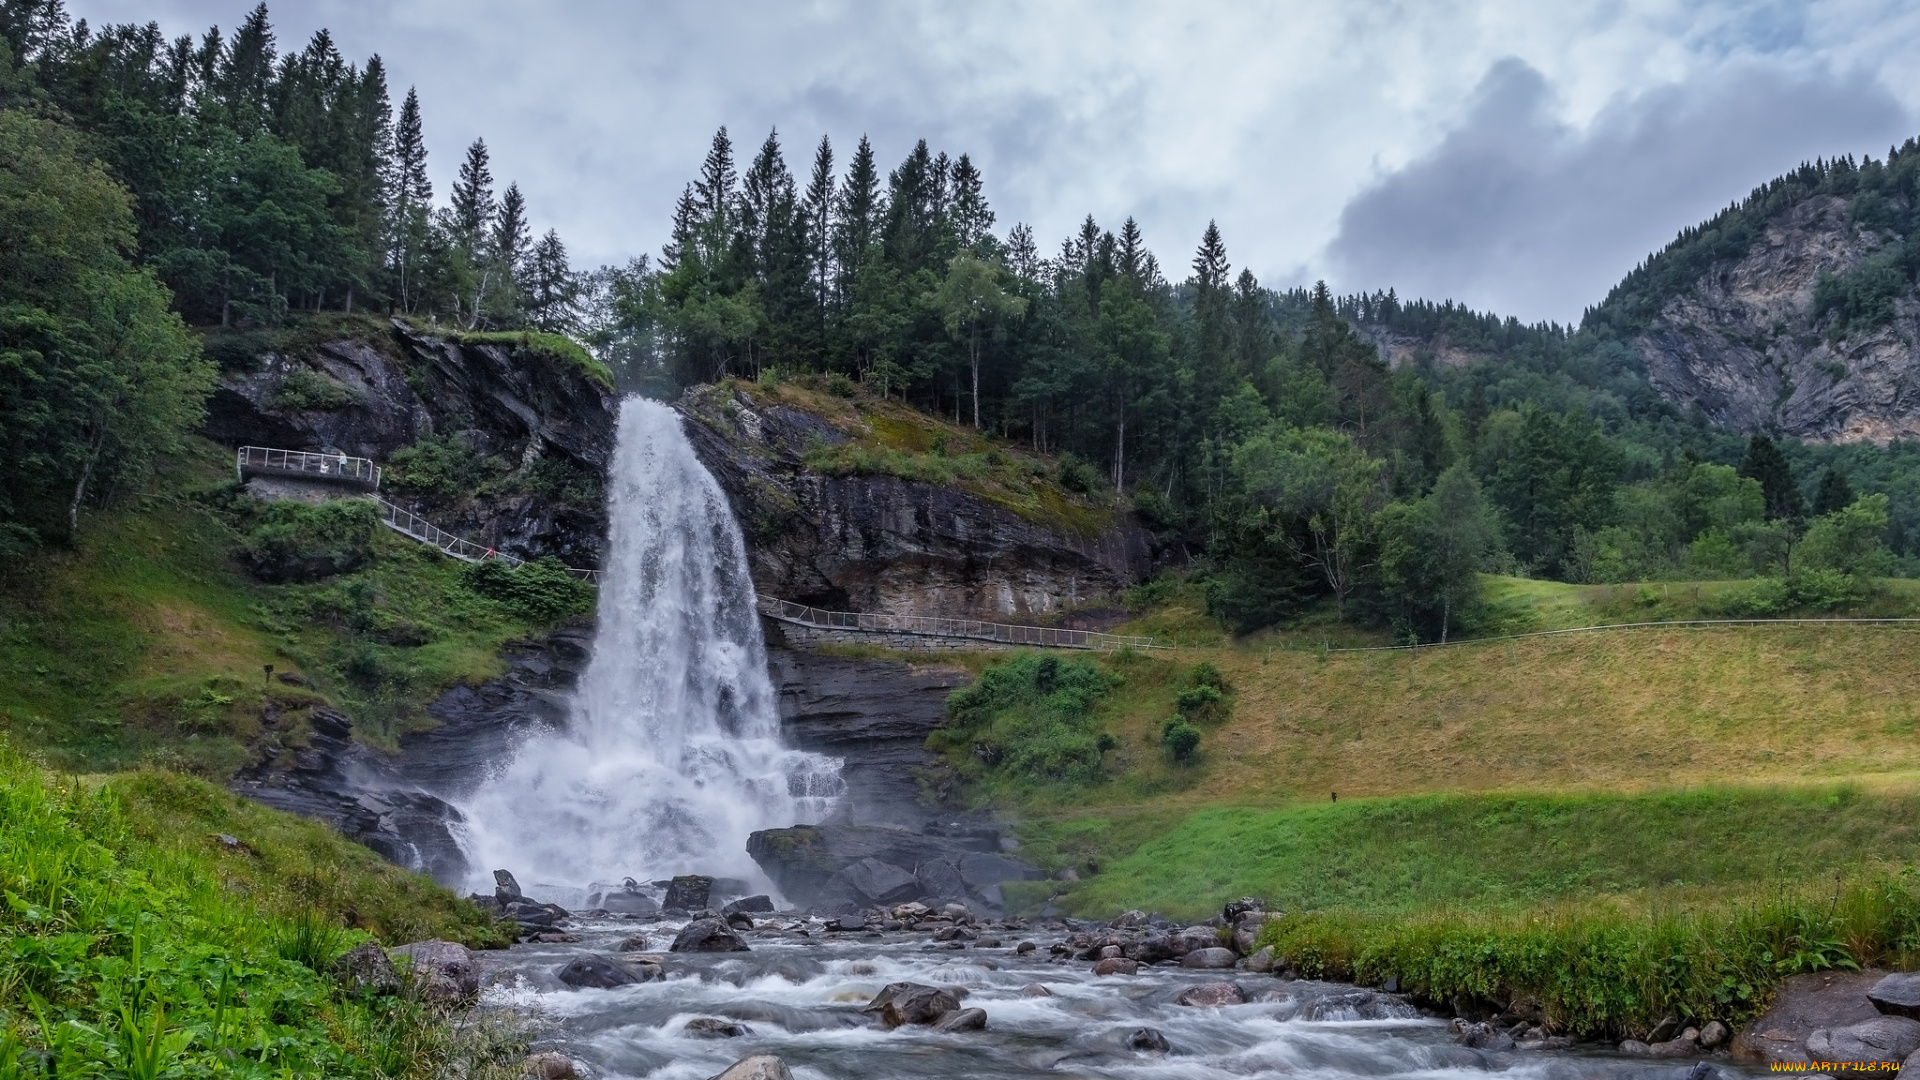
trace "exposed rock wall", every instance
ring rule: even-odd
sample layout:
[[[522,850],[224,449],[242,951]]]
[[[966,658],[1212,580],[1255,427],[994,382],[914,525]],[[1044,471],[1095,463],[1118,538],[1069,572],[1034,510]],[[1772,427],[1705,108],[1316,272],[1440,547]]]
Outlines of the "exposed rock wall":
[[[725,488],[748,540],[755,584],[760,593],[829,608],[920,615],[993,618],[1034,617],[1110,595],[1145,578],[1151,570],[1151,549],[1146,531],[1124,518],[1097,536],[1084,536],[1045,527],[965,491],[886,476],[826,476],[808,470],[802,456],[811,441],[834,445],[846,437],[816,416],[782,405],[757,410],[746,398],[712,386],[690,389],[679,404],[696,451]]]
[[[299,351],[267,352],[248,369],[225,374],[209,403],[205,434],[228,445],[250,444],[300,450],[334,449],[383,462],[399,450],[432,435],[463,434],[479,455],[497,455],[522,470],[543,456],[557,455],[596,477],[604,476],[612,456],[618,417],[618,396],[572,363],[534,350],[506,345],[461,345],[419,332],[395,321],[388,337],[347,337]],[[567,503],[541,495],[521,494],[470,498],[433,510],[436,524],[526,559],[551,554],[574,566],[598,567],[607,532],[604,508]],[[351,396],[351,403],[329,408],[293,408],[284,389],[300,374],[323,376]]]
[[[1894,239],[1852,223],[1845,200],[1829,195],[1806,199],[1775,217],[1741,259],[1720,263],[1664,305],[1655,321],[1632,343],[1657,390],[1678,403],[1697,406],[1715,423],[1741,431],[1769,431],[1830,443],[1920,437],[1920,296],[1909,295],[1896,300],[1896,319],[1882,328],[1830,341],[1825,322],[1813,319],[1815,286],[1822,274],[1848,272]]]

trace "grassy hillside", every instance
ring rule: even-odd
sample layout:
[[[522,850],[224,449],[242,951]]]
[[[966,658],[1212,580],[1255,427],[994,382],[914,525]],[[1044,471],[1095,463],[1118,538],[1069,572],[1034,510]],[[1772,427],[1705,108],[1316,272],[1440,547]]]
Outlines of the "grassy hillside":
[[[210,777],[224,776],[241,764],[269,709],[279,714],[282,738],[301,739],[303,711],[323,702],[348,712],[362,737],[384,742],[427,720],[422,705],[447,686],[496,674],[499,645],[547,623],[471,586],[459,563],[374,526],[365,531],[366,559],[350,572],[308,583],[265,584],[245,572],[237,557],[258,524],[257,509],[234,488],[226,452],[204,443],[194,457],[175,463],[150,494],[87,517],[76,548],[45,551],[0,571],[0,720],[18,744],[40,750],[62,767],[91,772],[152,762]]]
[[[358,942],[373,939],[390,945],[431,936],[487,945],[503,943],[487,915],[422,878],[397,870],[319,826],[262,809],[203,782],[165,773],[142,773],[100,781],[56,778],[0,745],[0,876],[10,901],[0,916],[0,1076],[259,1076],[424,1077],[457,1060],[470,1076],[497,1075],[517,1049],[514,1040],[448,1024],[448,1014],[408,997],[368,998],[346,994],[330,976],[331,961]]]
[[[756,382],[728,381],[724,390],[744,393],[760,406],[783,405],[819,416],[849,439],[841,445],[816,447],[805,455],[809,468],[831,475],[887,475],[965,490],[1038,524],[1090,537],[1108,529],[1132,508],[1124,495],[1115,494],[1100,471],[1074,459],[1036,453],[968,426],[949,422],[893,400],[873,397],[842,376],[809,376],[795,381],[768,377]]]

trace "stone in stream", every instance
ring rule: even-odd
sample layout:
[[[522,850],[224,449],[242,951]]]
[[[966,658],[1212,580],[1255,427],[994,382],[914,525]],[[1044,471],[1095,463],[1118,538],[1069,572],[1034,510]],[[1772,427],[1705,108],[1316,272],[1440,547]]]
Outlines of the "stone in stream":
[[[400,992],[401,984],[399,974],[388,954],[375,942],[365,942],[340,957],[333,965],[333,973],[343,989],[350,994],[388,995]]]
[[[1251,913],[1264,913],[1264,902],[1254,897],[1243,897],[1238,900],[1228,902],[1222,909],[1222,922],[1229,926],[1237,925],[1244,916]]]
[[[935,1030],[942,1032],[957,1032],[986,1030],[987,1022],[987,1013],[981,1008],[966,1008],[949,1012],[936,1023]]]
[[[1230,982],[1215,982],[1194,985],[1181,992],[1175,999],[1175,1004],[1192,1007],[1219,1007],[1246,1004],[1246,996],[1240,987]]]
[[[943,859],[933,859],[921,863],[916,869],[914,875],[921,895],[936,898],[956,898],[966,896],[968,892],[966,883],[959,870],[953,863]]]
[[[1650,1055],[1659,1058],[1673,1058],[1697,1056],[1700,1052],[1699,1035],[1698,1029],[1687,1027],[1679,1034],[1668,1040],[1649,1044]]]
[[[575,957],[556,971],[556,976],[562,983],[575,988],[593,988],[604,989],[633,984],[643,981],[626,966],[606,956],[589,953]]]
[[[1264,946],[1247,957],[1246,970],[1252,973],[1263,974],[1271,973],[1275,966],[1275,958],[1272,946]],[[1398,980],[1392,980],[1396,989]]]
[[[1884,1016],[1842,1028],[1816,1030],[1806,1039],[1806,1053],[1815,1061],[1842,1062],[1903,1060],[1920,1049],[1920,1020],[1902,1016]]]
[[[709,895],[714,883],[713,877],[702,875],[680,875],[671,879],[662,906],[667,909],[677,909],[687,911],[698,911],[708,907]]]
[[[524,1076],[530,1080],[577,1080],[581,1075],[578,1068],[571,1058],[562,1053],[553,1050],[529,1055],[523,1062]]]
[[[611,914],[648,915],[657,914],[662,910],[662,906],[650,897],[637,891],[622,890],[608,893],[601,898],[600,905],[601,909]]]
[[[1163,1034],[1156,1029],[1143,1027],[1130,1033],[1124,1042],[1127,1048],[1136,1052],[1164,1054],[1170,1052],[1170,1046]]]
[[[755,924],[752,916],[744,912],[734,912],[723,917],[723,921],[733,930],[745,932],[755,930]],[[837,925],[829,922],[828,929],[839,929]]]
[[[513,874],[506,869],[497,869],[493,872],[496,883],[495,899],[502,907],[523,898],[523,894]]]
[[[1023,986],[1020,992],[1022,997],[1037,998],[1054,996],[1053,992],[1044,985],[1039,983],[1031,983]]]
[[[1137,961],[1118,956],[1101,959],[1095,964],[1092,970],[1095,976],[1104,976],[1119,975],[1132,976],[1137,974],[1139,966]]]
[[[634,934],[623,939],[615,946],[615,951],[620,953],[643,952],[649,948],[649,938],[644,934]]]
[[[1189,951],[1182,959],[1181,967],[1192,969],[1223,970],[1234,968],[1238,958],[1234,951],[1227,948],[1216,946]]]
[[[841,896],[865,904],[887,905],[911,900],[921,892],[920,884],[913,874],[899,866],[868,856],[844,867],[831,878],[826,888],[829,894]]]
[[[466,1001],[477,996],[479,989],[479,974],[473,955],[465,946],[451,942],[430,940],[407,944],[388,951],[391,958],[397,961],[404,959],[420,992],[429,1000],[441,1002]]]
[[[728,916],[738,913],[772,913],[775,909],[770,897],[764,894],[758,894],[734,900],[721,909],[722,916]]]
[[[1508,1032],[1487,1021],[1465,1024],[1456,1019],[1455,1024],[1460,1025],[1455,1032],[1454,1042],[1471,1049],[1497,1051],[1508,1051],[1516,1049],[1516,1041]]]
[[[686,925],[675,938],[670,948],[670,952],[737,952],[750,951],[747,945],[721,919],[696,919]]]
[[[692,1037],[703,1038],[730,1038],[741,1037],[753,1033],[748,1026],[726,1019],[703,1017],[689,1020],[683,1029],[684,1033]]]
[[[908,1024],[927,1025],[936,1023],[947,1014],[959,1008],[958,1000],[952,991],[942,988],[907,982],[888,984],[862,1011],[879,1014],[884,1026],[890,1029]]]
[[[1707,1023],[1701,1030],[1699,1040],[1702,1047],[1709,1049],[1715,1049],[1726,1043],[1732,1035],[1728,1026],[1720,1021],[1714,1020]]]
[[[1151,964],[1173,959],[1177,956],[1172,939],[1165,935],[1153,934],[1123,946],[1124,954],[1142,964]]]
[[[1867,992],[1868,999],[1882,1014],[1920,1019],[1920,972],[1889,974],[1879,980]]]
[[[791,1073],[781,1059],[773,1055],[760,1054],[741,1059],[708,1080],[792,1080]]]

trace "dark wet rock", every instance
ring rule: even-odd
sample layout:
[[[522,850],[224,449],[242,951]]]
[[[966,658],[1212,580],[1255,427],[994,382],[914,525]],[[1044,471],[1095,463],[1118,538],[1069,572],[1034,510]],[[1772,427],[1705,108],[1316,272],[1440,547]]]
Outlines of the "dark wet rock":
[[[682,875],[672,878],[662,904],[663,908],[696,911],[707,908],[708,900],[714,881],[713,877],[702,875]]]
[[[582,1074],[574,1061],[565,1054],[555,1051],[547,1051],[530,1055],[523,1061],[523,1073],[527,1080],[579,1080]]]
[[[504,906],[523,899],[523,893],[513,874],[505,869],[495,869],[493,875],[496,883],[495,898],[497,903]]]
[[[921,863],[917,868],[914,875],[920,895],[939,898],[964,896],[968,894],[968,887],[958,868],[952,863],[943,859],[935,859]]]
[[[1137,929],[1144,928],[1148,922],[1148,914],[1135,908],[1115,917],[1109,923],[1110,927],[1116,929]]]
[[[1020,989],[1021,996],[1033,998],[1054,996],[1053,992],[1044,985],[1036,982],[1027,984]]]
[[[1419,1011],[1402,997],[1368,990],[1356,990],[1316,998],[1304,1003],[1298,1015],[1300,1019],[1314,1021],[1409,1019],[1419,1015]]]
[[[1236,984],[1229,982],[1215,982],[1194,985],[1182,991],[1175,999],[1177,1005],[1196,1007],[1218,1007],[1245,1004],[1247,999],[1243,990]]]
[[[741,952],[750,951],[748,947],[723,920],[715,919],[699,919],[687,924],[676,936],[670,948],[670,952]]]
[[[898,865],[868,856],[842,868],[827,883],[826,890],[829,895],[863,904],[886,904],[910,899],[922,893],[919,881],[912,872]]]
[[[1139,1052],[1164,1054],[1170,1052],[1170,1045],[1162,1033],[1152,1028],[1141,1028],[1133,1031],[1126,1037],[1125,1044],[1128,1049]]]
[[[700,1017],[688,1021],[683,1028],[684,1033],[691,1037],[712,1039],[741,1037],[752,1033],[748,1026],[731,1020],[707,1017]]]
[[[1715,1049],[1725,1044],[1731,1037],[1731,1032],[1727,1025],[1717,1020],[1707,1022],[1701,1029],[1699,1041],[1702,1046],[1708,1049]]]
[[[742,932],[754,931],[755,925],[753,917],[749,914],[742,912],[737,912],[724,916],[724,920],[730,928]]]
[[[1805,1045],[1807,1056],[1816,1061],[1848,1062],[1903,1060],[1920,1049],[1920,1021],[1904,1016],[1883,1016],[1841,1028],[1816,1030],[1808,1036]]]
[[[1252,973],[1263,974],[1271,973],[1276,965],[1274,952],[1271,946],[1264,946],[1247,957],[1246,964],[1246,970]],[[1392,980],[1395,984],[1397,990],[1397,980]]]
[[[1469,1024],[1460,1024],[1454,1035],[1455,1043],[1471,1049],[1493,1051],[1510,1051],[1516,1049],[1516,1042],[1510,1033],[1487,1021]]]
[[[1698,1029],[1688,1027],[1670,1039],[1648,1044],[1651,1056],[1659,1058],[1675,1058],[1696,1056],[1701,1052]]]
[[[621,953],[644,952],[649,948],[650,940],[646,934],[634,934],[622,939],[615,947],[615,951]]]
[[[387,952],[375,942],[364,942],[340,957],[333,965],[334,976],[344,990],[351,994],[366,994],[383,995],[397,993],[401,988],[400,976]]]
[[[555,930],[547,930],[533,933],[526,936],[525,941],[536,943],[575,943],[581,940],[578,936],[568,932]]]
[[[789,898],[810,908],[834,901],[852,901],[862,906],[892,905],[922,894],[914,869],[932,862],[950,863],[976,899],[985,883],[1038,878],[1038,872],[1001,854],[974,849],[994,842],[994,834],[954,837],[908,832],[904,830],[861,826],[818,825],[759,831],[750,835],[747,851]]]
[[[1233,950],[1216,946],[1189,951],[1181,960],[1182,968],[1218,970],[1233,968],[1239,959]]]
[[[1143,964],[1154,964],[1178,958],[1173,941],[1169,936],[1161,934],[1151,934],[1145,937],[1122,946],[1125,955]]]
[[[936,1023],[935,1030],[942,1032],[961,1032],[986,1030],[987,1022],[987,1013],[981,1008],[966,1008],[949,1012]]]
[[[1264,913],[1265,906],[1263,901],[1252,897],[1244,897],[1225,904],[1222,911],[1222,922],[1228,926],[1236,926],[1246,914]]]
[[[741,1059],[708,1080],[792,1080],[792,1075],[782,1060],[778,1056],[761,1054]]]
[[[1021,941],[1014,948],[1015,954],[1023,956],[1037,950],[1037,944],[1031,941]]]
[[[465,946],[451,942],[431,940],[406,944],[390,951],[390,958],[409,972],[419,992],[429,1000],[445,1002],[465,1001],[477,996],[479,989],[479,972],[474,956]]]
[[[1123,975],[1128,976],[1137,975],[1139,967],[1138,962],[1124,957],[1110,957],[1097,961],[1092,970],[1093,974],[1097,976]]]
[[[1779,984],[1769,1011],[1743,1027],[1735,1036],[1731,1048],[1735,1060],[1807,1061],[1805,1042],[1815,1030],[1846,1027],[1883,1016],[1867,995],[1884,973],[1821,972],[1794,976]]]
[[[847,437],[820,417],[779,404],[762,406],[726,387],[704,386],[689,389],[678,403],[695,450],[724,489],[747,536],[754,583],[762,593],[840,610],[994,618],[1005,621],[1057,610],[1137,584],[1152,571],[1152,551],[1146,530],[1124,515],[1088,536],[1040,525],[965,490],[876,475],[828,476],[813,472],[803,462],[808,446],[843,442]]]
[[[603,955],[586,954],[575,957],[556,971],[556,977],[564,984],[577,988],[590,988],[605,989],[638,983],[642,981],[628,966]]]
[[[1877,981],[1868,991],[1867,997],[1882,1014],[1920,1019],[1920,972],[1889,974]]]
[[[908,1024],[923,1025],[936,1023],[947,1014],[959,1008],[958,999],[952,989],[905,982],[888,984],[862,1011],[878,1014],[885,1027],[892,1028]]]
[[[1639,1057],[1652,1057],[1652,1050],[1650,1045],[1643,1041],[1631,1039],[1622,1041],[1618,1046],[1618,1051],[1625,1055]]]
[[[775,909],[770,897],[764,894],[757,894],[737,899],[725,905],[721,910],[721,915],[732,915],[738,913],[772,913]]]

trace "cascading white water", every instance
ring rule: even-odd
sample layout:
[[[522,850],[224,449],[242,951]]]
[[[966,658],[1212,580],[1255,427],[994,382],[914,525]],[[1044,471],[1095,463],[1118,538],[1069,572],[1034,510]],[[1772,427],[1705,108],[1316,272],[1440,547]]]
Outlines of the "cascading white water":
[[[819,819],[840,787],[839,761],[783,747],[744,543],[721,488],[696,457],[675,411],[656,402],[630,397],[622,407],[609,492],[610,535],[592,658],[574,700],[568,729],[530,740],[461,807],[466,818],[462,844],[477,886],[490,892],[492,868],[509,867],[525,882],[580,886],[630,875],[645,880],[688,871],[762,879],[744,849],[749,831]]]

